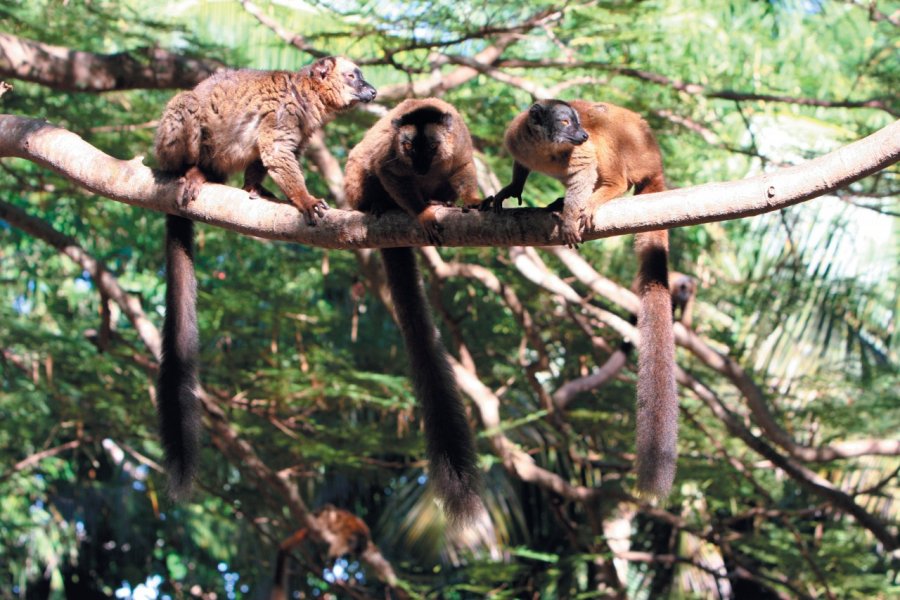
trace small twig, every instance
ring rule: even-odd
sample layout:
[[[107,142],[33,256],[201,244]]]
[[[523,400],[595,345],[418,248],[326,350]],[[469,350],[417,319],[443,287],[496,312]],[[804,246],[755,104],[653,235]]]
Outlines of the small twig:
[[[0,481],[5,480],[17,472],[24,470],[33,466],[45,459],[79,447],[81,444],[81,439],[77,439],[33,454],[21,460],[0,476]]]

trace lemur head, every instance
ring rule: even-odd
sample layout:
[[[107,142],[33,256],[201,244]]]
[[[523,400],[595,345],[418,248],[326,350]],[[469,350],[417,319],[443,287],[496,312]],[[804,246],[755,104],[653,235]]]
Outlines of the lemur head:
[[[416,174],[423,175],[428,173],[433,163],[451,159],[454,145],[454,116],[450,113],[444,112],[435,107],[425,106],[393,119],[395,152],[402,162],[409,165]]]
[[[533,131],[537,131],[542,138],[552,143],[580,145],[587,141],[589,136],[587,132],[582,126],[577,111],[569,104],[560,100],[543,100],[533,104],[529,110],[528,122]]]
[[[673,280],[671,292],[673,303],[677,303],[684,304],[696,293],[696,281],[690,276],[682,274]]]
[[[349,108],[360,102],[367,103],[375,99],[377,93],[374,87],[365,80],[358,66],[346,58],[329,56],[318,59],[308,67],[309,75],[317,85],[319,92],[325,99],[327,104],[338,110]]]

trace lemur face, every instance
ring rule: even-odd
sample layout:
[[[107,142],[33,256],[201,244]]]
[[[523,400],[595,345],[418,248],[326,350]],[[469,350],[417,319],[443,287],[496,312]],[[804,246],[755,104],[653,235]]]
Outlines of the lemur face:
[[[589,134],[582,126],[577,111],[568,104],[559,100],[545,100],[532,105],[529,111],[529,123],[543,132],[544,136],[550,143],[580,145],[588,140]]]

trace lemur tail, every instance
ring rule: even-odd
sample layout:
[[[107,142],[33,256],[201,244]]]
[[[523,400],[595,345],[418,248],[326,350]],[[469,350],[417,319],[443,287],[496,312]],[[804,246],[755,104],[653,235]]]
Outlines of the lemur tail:
[[[399,323],[407,348],[415,394],[423,409],[431,481],[450,521],[467,521],[483,509],[477,492],[479,480],[474,438],[467,421],[460,393],[457,387],[445,350],[431,316],[413,248],[404,247],[381,250],[391,294]]]

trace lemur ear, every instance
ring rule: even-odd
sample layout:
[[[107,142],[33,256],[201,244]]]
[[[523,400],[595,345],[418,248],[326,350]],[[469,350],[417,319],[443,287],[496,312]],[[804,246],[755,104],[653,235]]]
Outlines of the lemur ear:
[[[535,103],[530,107],[529,112],[529,121],[539,124],[543,121],[544,108],[540,103]]]
[[[333,70],[336,64],[336,61],[334,57],[326,57],[316,60],[311,67],[315,75],[324,80]]]

